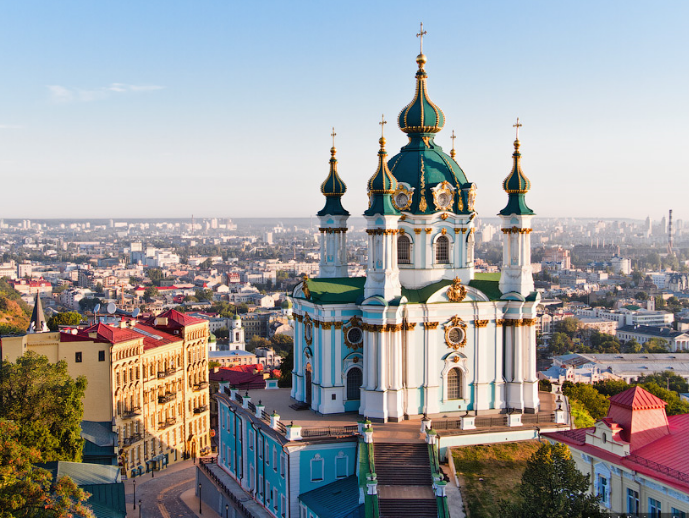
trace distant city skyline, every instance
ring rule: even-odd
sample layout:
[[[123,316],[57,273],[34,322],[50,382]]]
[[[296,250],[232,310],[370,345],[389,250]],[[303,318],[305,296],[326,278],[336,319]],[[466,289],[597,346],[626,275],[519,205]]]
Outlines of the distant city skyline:
[[[686,58],[689,36],[685,28],[689,5],[682,2],[579,2],[571,5],[546,2],[439,2],[420,12],[416,3],[405,1],[370,4],[358,1],[333,4],[205,2],[94,3],[77,0],[69,2],[6,3],[0,7],[0,45],[3,80],[0,84],[0,169],[6,184],[0,219],[78,219],[199,218],[310,217],[324,205],[318,188],[328,172],[331,127],[335,127],[340,175],[349,188],[342,202],[354,217],[366,210],[366,183],[376,166],[381,113],[385,113],[387,148],[391,156],[407,141],[396,125],[396,114],[413,98],[419,24],[428,32],[424,40],[430,98],[444,111],[447,123],[435,141],[450,151],[452,129],[456,134],[457,159],[470,181],[478,185],[477,212],[491,219],[507,201],[500,184],[510,170],[515,118],[520,117],[524,173],[533,181],[528,203],[540,217],[663,218],[671,208],[675,219],[689,219],[683,188],[689,159],[683,148],[689,139]]]

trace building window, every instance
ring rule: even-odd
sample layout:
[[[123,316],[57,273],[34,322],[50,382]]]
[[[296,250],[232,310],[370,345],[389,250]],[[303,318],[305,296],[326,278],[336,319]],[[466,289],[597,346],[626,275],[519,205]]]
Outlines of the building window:
[[[99,351],[98,354],[98,361],[100,362],[104,362],[105,360],[105,351]]]
[[[671,516],[674,518],[686,518],[686,512],[673,507],[671,509]]]
[[[253,430],[249,430],[248,433],[248,442],[249,450],[253,451],[254,446],[253,445],[254,441],[254,437]]]
[[[277,472],[278,467],[277,462],[277,451],[275,447],[273,447],[272,463],[274,471]]]
[[[347,373],[347,400],[360,400],[360,388],[362,384],[363,378],[362,370],[356,367],[350,369]]]
[[[650,517],[661,517],[661,502],[649,497],[648,502],[649,502],[648,507],[648,512]]]
[[[403,234],[398,237],[397,243],[397,247],[398,264],[411,264],[411,243],[410,239],[407,235]]]
[[[347,477],[348,465],[347,467],[348,461],[348,457],[341,453],[335,459],[335,470],[337,479]]]
[[[324,480],[324,460],[319,454],[315,454],[317,455],[310,461],[311,467],[311,482],[317,482]]]
[[[273,503],[273,508],[276,512],[277,511],[278,505],[278,492],[277,488],[273,487],[273,497],[272,495]]]
[[[436,263],[441,264],[445,264],[449,263],[449,239],[445,236],[441,235],[436,242]]]
[[[266,506],[268,506],[270,504],[271,494],[270,482],[266,481]]]
[[[263,437],[259,435],[258,440],[258,445],[257,449],[258,451],[258,456],[259,460],[262,460],[263,458],[263,441],[264,443]]]
[[[281,516],[284,518],[286,515],[286,500],[284,495],[281,495],[280,499],[281,503],[280,506]]]
[[[462,399],[462,375],[460,370],[456,368],[452,368],[448,373],[447,378],[447,389],[448,399]]]
[[[598,495],[601,499],[601,503],[607,507],[611,506],[610,505],[610,495],[609,482],[608,478],[604,477],[605,476],[598,474]]]
[[[281,454],[280,459],[280,474],[282,478],[285,478],[286,468],[286,458],[285,454]]]
[[[307,508],[303,505],[305,504],[300,504],[300,513],[299,518],[307,518]]]
[[[82,361],[82,352],[75,352],[75,362],[77,363],[81,363]]]

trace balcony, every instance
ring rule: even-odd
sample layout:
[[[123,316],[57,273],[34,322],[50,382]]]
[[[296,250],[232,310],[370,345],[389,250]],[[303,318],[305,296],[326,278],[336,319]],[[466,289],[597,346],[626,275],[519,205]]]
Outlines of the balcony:
[[[157,374],[157,378],[159,379],[163,379],[170,376],[175,374],[177,371],[178,373],[177,369],[166,369],[168,370],[158,372]]]
[[[169,417],[163,422],[159,423],[158,427],[159,431],[167,428],[175,424],[176,422],[176,418],[174,417]]]
[[[141,409],[139,408],[133,408],[131,409],[125,409],[122,414],[122,419],[130,419],[135,417],[141,415]]]
[[[201,406],[194,408],[194,412],[195,414],[199,414],[204,412],[209,409],[207,405],[202,405],[204,406]]]
[[[205,381],[198,384],[195,384],[193,387],[193,391],[199,391],[208,388],[209,384]]]
[[[123,444],[124,446],[128,446],[133,444],[141,440],[142,440],[142,435],[143,434],[138,433],[134,434],[129,437],[123,439]]]
[[[160,396],[158,396],[158,404],[162,404],[175,400],[176,396],[176,393],[169,393],[169,392],[164,395]]]

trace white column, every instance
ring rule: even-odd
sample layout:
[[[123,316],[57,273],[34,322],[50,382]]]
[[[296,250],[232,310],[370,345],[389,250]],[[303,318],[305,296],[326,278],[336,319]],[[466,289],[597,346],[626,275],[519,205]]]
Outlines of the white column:
[[[378,369],[379,378],[376,390],[383,391],[387,391],[388,379],[388,357],[387,353],[388,345],[388,333],[384,332],[377,333],[379,338],[378,351]]]

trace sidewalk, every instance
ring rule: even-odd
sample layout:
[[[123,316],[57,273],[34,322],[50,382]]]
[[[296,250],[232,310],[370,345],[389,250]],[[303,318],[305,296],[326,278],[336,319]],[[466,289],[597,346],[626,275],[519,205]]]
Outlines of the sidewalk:
[[[217,512],[205,503],[202,502],[202,513],[199,513],[199,499],[195,492],[195,487],[184,492],[180,496],[180,498],[184,503],[197,517],[202,518],[217,517],[219,516]]]

